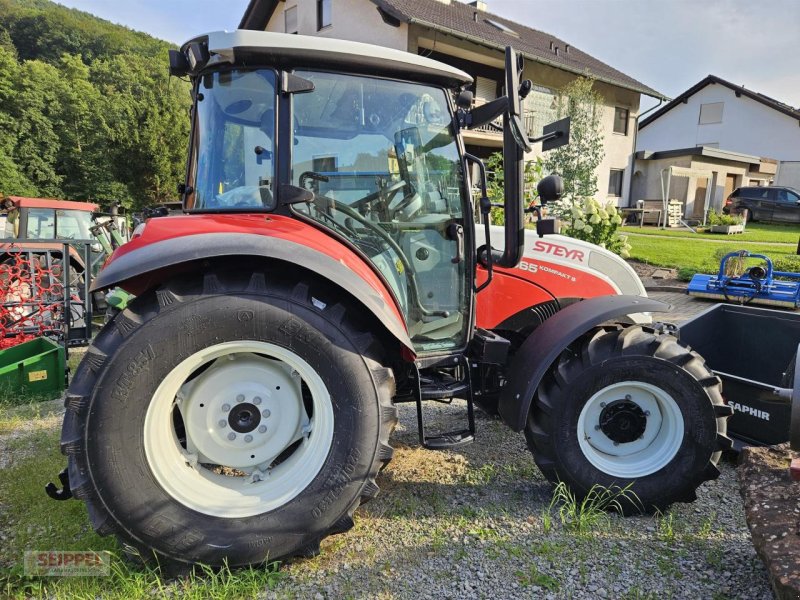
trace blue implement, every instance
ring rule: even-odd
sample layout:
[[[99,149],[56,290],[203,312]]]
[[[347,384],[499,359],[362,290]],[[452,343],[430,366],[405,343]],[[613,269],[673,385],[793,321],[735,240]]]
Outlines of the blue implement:
[[[771,259],[765,255],[752,253],[744,250],[729,253],[722,258],[718,273],[714,275],[695,274],[688,286],[687,293],[693,296],[741,304],[757,304],[784,307],[794,309],[800,306],[800,273],[774,271]],[[751,267],[742,274],[734,276],[729,275],[728,262],[734,259],[748,259],[746,258],[762,259],[767,267],[759,265]]]

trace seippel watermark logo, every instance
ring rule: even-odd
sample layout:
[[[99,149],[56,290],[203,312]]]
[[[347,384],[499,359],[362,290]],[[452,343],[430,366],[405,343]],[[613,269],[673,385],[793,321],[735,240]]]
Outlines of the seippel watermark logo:
[[[92,551],[26,551],[24,555],[24,574],[35,576],[105,576],[110,575],[111,553],[107,551],[96,552]]]

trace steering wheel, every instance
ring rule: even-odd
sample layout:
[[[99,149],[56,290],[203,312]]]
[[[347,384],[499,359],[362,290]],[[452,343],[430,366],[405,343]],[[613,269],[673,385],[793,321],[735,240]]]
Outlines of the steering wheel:
[[[407,185],[406,181],[401,179],[388,187],[384,189],[380,189],[364,197],[357,200],[349,205],[350,208],[360,208],[371,202],[375,201],[385,195],[387,200],[387,206],[391,201],[395,195]]]

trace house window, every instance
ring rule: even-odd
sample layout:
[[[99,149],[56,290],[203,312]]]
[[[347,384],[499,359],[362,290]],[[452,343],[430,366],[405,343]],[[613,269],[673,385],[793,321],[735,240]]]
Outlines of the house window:
[[[497,98],[497,82],[491,79],[480,76],[475,77],[475,97],[487,101]]]
[[[629,111],[627,108],[616,107],[615,110],[614,124],[613,131],[618,134],[627,135],[628,131]]]
[[[332,22],[332,0],[317,0],[317,29],[322,30],[323,28],[331,26]]]
[[[699,124],[706,124],[721,123],[723,116],[724,102],[720,102],[716,103],[701,104],[699,119]]]
[[[618,197],[622,196],[622,189],[624,170],[622,169],[611,169],[610,173],[608,189],[608,195]]]
[[[289,34],[297,34],[298,32],[297,10],[297,6],[292,6],[294,7],[287,8],[284,13],[285,19],[285,32]]]

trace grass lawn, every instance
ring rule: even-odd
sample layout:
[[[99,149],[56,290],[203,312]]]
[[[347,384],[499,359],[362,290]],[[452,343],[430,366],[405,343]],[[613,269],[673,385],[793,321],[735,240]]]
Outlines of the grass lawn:
[[[800,265],[800,257],[796,256],[796,246],[774,246],[744,241],[739,237],[731,238],[728,244],[714,244],[698,239],[691,239],[676,237],[669,238],[649,236],[628,238],[631,245],[630,258],[654,265],[679,269],[681,275],[685,278],[696,272],[712,273],[717,271],[720,259],[725,253],[744,249],[754,253],[763,254],[771,258],[779,270],[796,270]]]
[[[637,234],[674,237],[678,238],[723,240],[730,239],[734,245],[741,241],[748,242],[772,242],[797,244],[800,237],[800,225],[792,224],[778,224],[748,223],[744,233],[729,236],[704,232],[695,234],[684,228],[672,228],[662,229],[655,227],[648,227],[628,226],[620,228],[619,232]],[[630,241],[633,243],[639,239],[638,236]]]
[[[136,567],[122,557],[123,553],[115,538],[98,536],[90,525],[83,502],[71,501],[56,503],[44,494],[44,484],[55,478],[66,462],[59,450],[59,434],[61,418],[60,400],[7,409],[0,416],[0,435],[27,425],[24,433],[4,442],[5,448],[19,458],[10,467],[0,469],[0,533],[0,598],[71,598],[93,599],[98,597],[123,600],[153,597],[203,599],[232,599],[261,597],[283,577],[275,565],[214,572],[206,569],[171,581],[163,577],[155,567]],[[26,550],[48,551],[53,550],[108,551],[112,552],[111,575],[97,577],[26,577],[23,572],[23,555]]]

